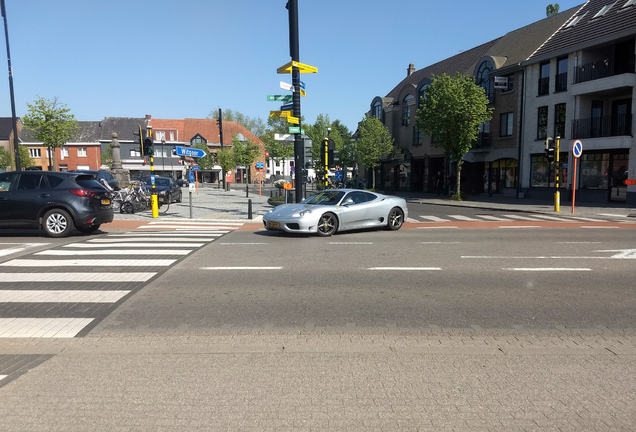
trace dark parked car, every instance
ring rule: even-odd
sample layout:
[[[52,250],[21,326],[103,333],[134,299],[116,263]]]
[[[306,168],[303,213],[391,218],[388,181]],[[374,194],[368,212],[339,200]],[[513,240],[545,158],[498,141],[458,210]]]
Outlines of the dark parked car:
[[[74,228],[83,233],[95,232],[101,224],[113,222],[113,211],[109,193],[91,174],[39,171],[14,171],[0,173],[0,228],[29,228],[42,229],[50,237],[68,237]]]
[[[73,172],[88,174],[92,175],[101,183],[102,180],[106,181],[110,187],[114,190],[118,190],[119,188],[117,180],[115,179],[109,171],[103,170],[77,170]]]
[[[176,182],[177,185],[181,187],[185,187],[189,186],[189,182],[187,180],[183,179],[178,179]]]
[[[182,202],[182,192],[180,188],[171,178],[158,176],[154,176],[155,180],[155,189],[159,202],[171,202],[169,203],[178,202]],[[151,177],[145,177],[140,180],[145,184],[141,187],[148,191],[152,191]]]

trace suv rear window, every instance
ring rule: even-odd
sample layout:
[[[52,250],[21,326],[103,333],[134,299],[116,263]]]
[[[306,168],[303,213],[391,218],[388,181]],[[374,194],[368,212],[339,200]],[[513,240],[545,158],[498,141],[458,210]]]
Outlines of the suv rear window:
[[[84,188],[91,188],[104,189],[104,187],[91,175],[80,175],[75,178],[75,182],[79,185]]]

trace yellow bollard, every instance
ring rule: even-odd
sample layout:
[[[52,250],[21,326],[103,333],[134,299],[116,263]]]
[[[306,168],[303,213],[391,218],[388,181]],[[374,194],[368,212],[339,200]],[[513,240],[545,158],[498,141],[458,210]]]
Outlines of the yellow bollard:
[[[153,194],[151,197],[152,218],[157,218],[158,216],[158,198],[156,194]]]

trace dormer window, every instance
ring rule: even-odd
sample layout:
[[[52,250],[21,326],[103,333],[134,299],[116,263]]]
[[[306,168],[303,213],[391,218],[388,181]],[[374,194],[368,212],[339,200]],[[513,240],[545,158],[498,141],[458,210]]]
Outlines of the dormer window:
[[[610,4],[603,7],[592,19],[600,17],[604,15],[610,10],[613,5],[614,4]]]
[[[566,26],[565,28],[569,28],[573,27],[582,19],[584,15],[579,15],[575,17],[574,17]]]
[[[621,7],[625,8],[633,5],[636,4],[636,0],[629,0]]]
[[[202,143],[207,145],[207,140],[199,134],[196,134],[190,141],[191,145],[200,144]]]

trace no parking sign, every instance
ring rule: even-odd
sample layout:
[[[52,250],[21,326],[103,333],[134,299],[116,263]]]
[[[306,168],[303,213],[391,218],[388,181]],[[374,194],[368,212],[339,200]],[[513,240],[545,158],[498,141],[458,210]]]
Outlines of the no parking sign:
[[[583,150],[583,146],[580,140],[577,140],[573,142],[572,148],[572,152],[574,159],[573,181],[572,186],[572,213],[574,213],[575,200],[576,180],[576,172],[578,160],[581,155]]]

